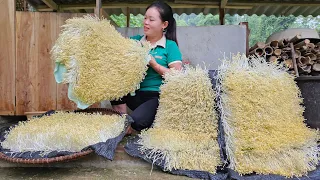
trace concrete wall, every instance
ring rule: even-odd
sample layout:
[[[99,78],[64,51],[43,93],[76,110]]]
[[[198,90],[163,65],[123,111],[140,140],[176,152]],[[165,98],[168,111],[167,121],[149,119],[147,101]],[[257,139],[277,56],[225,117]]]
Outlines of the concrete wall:
[[[201,64],[203,67],[204,63],[208,70],[209,69],[216,69],[220,64],[219,59],[223,59],[225,53],[225,55],[230,57],[230,54],[242,53],[246,53],[246,27],[242,25],[226,25],[222,26],[218,26],[196,27],[178,27],[177,30],[178,41],[180,49],[183,55],[183,60],[189,60],[192,65]],[[143,34],[143,28],[118,28],[118,31],[125,36],[131,36],[139,34]]]

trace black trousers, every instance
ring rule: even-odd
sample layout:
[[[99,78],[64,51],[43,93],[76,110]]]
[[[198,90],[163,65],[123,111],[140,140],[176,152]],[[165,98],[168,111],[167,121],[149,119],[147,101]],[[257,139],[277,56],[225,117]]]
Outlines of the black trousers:
[[[136,91],[134,96],[128,95],[122,98],[121,100],[117,101],[111,101],[111,105],[115,105],[126,104],[133,112],[129,115],[133,118],[134,122],[131,125],[134,130],[140,131],[143,129],[148,128],[153,124],[158,106],[159,104],[159,92],[155,91]]]

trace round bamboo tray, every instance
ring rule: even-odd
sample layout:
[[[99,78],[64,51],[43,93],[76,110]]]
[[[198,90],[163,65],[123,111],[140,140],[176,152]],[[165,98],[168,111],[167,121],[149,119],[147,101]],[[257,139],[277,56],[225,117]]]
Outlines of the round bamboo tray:
[[[80,152],[76,152],[72,154],[49,158],[39,158],[35,159],[25,158],[15,158],[8,156],[1,152],[0,153],[0,159],[14,163],[33,164],[47,164],[51,163],[68,161],[77,159],[88,155],[95,151],[91,149],[90,149],[85,150]],[[112,110],[114,109],[98,108],[87,108],[89,109],[71,111],[75,113],[81,112],[94,113],[99,112],[103,114],[104,115],[108,115],[117,114],[122,115],[122,113],[118,111]],[[44,115],[49,115],[55,112],[56,111],[49,111],[44,114],[37,117],[40,117]],[[125,128],[126,129],[127,128],[127,124],[126,123]]]

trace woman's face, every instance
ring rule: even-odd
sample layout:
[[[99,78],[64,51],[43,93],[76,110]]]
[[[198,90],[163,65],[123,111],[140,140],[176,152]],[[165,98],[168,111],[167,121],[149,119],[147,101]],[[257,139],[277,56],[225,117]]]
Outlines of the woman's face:
[[[163,33],[163,29],[164,29],[167,27],[168,23],[167,21],[164,22],[161,20],[159,11],[154,7],[150,7],[146,12],[144,19],[144,34],[147,36],[155,36]]]

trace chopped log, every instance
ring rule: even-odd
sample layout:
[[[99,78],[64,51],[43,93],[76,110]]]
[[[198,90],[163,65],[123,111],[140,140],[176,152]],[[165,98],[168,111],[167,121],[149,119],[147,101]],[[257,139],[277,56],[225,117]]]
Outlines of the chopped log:
[[[281,55],[282,50],[280,49],[275,49],[273,52],[274,55],[279,56]]]
[[[293,69],[293,63],[292,59],[288,59],[284,61],[285,66],[290,69]]]
[[[299,48],[303,46],[305,46],[310,43],[310,40],[308,39],[306,39],[294,45],[294,48]]]
[[[304,65],[309,65],[313,64],[313,61],[311,61],[311,58],[307,56],[308,57],[304,57],[302,56],[300,60],[300,62]]]
[[[312,70],[320,72],[320,63],[317,63],[315,64],[312,65]]]
[[[278,44],[279,48],[283,48],[288,46],[289,42],[285,39],[283,39],[279,41]]]
[[[273,50],[271,46],[266,46],[264,49],[265,54],[268,55],[272,55],[273,54]]]
[[[257,42],[256,44],[249,49],[249,52],[253,51],[254,49],[259,48],[263,49],[265,47],[265,43],[261,42]]]
[[[279,48],[278,47],[278,41],[274,40],[275,41],[271,41],[270,46],[275,49]]]
[[[294,43],[301,39],[303,37],[299,34],[295,36],[289,40],[290,43]]]

